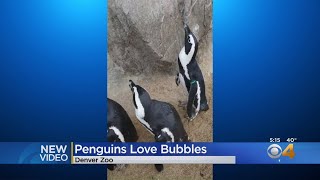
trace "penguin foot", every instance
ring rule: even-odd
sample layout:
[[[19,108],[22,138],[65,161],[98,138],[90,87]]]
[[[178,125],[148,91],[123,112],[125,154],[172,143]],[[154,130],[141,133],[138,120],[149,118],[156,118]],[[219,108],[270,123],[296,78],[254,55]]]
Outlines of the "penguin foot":
[[[209,107],[207,103],[205,104],[201,104],[200,107],[200,111],[206,111],[210,108]]]
[[[163,171],[164,167],[163,168],[163,164],[155,164],[155,167],[159,173],[160,172]]]
[[[107,168],[112,171],[116,168],[116,165],[114,164],[109,164],[111,165],[107,165]]]
[[[107,168],[112,171],[114,170],[119,171],[127,167],[127,165],[125,164],[109,164],[111,165],[107,165]]]
[[[185,118],[190,122],[194,120],[196,116],[194,115],[191,117],[188,116],[188,114],[185,114],[184,118]]]

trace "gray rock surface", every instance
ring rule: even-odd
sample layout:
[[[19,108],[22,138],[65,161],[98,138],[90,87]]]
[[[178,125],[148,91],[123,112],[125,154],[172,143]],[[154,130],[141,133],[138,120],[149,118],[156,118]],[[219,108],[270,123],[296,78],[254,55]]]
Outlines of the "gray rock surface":
[[[129,74],[149,74],[158,72],[173,73],[177,70],[177,60],[178,54],[183,46],[184,31],[183,30],[183,20],[185,20],[198,39],[199,43],[212,28],[212,0],[108,0],[108,68],[119,70],[119,72]]]

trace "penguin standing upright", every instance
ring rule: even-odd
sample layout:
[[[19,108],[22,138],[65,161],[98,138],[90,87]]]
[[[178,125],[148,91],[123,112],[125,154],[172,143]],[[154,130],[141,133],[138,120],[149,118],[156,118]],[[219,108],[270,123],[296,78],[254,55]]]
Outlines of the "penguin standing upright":
[[[184,46],[181,50],[178,57],[179,72],[176,77],[176,84],[179,85],[180,83],[186,88],[188,92],[187,113],[188,117],[192,120],[196,117],[199,111],[207,111],[209,108],[205,92],[205,85],[203,76],[199,66],[196,60],[196,56],[198,48],[198,42],[194,34],[192,33],[187,24],[184,24],[185,36],[184,42]]]
[[[136,129],[127,113],[122,106],[113,100],[108,98],[107,99],[107,103],[108,107],[107,114],[107,128],[108,126],[107,134],[107,138],[108,142],[136,142],[138,139],[138,137]],[[118,165],[110,164],[106,167],[110,170],[114,170],[116,167],[120,167],[124,165]]]
[[[156,100],[151,99],[150,95],[145,89],[140,86],[135,84],[131,79],[129,86],[133,94],[133,102],[135,109],[135,113],[138,119],[143,125],[147,130],[153,134],[156,142],[188,142],[189,140],[188,136],[184,128],[179,115],[174,106],[168,103]],[[163,170],[163,165],[157,163],[156,168],[159,172]]]

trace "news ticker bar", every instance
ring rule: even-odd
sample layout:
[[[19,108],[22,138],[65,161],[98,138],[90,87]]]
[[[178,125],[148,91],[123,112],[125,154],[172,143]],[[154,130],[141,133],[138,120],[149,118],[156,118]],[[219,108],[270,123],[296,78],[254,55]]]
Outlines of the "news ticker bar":
[[[73,159],[72,164],[236,164],[236,160],[235,156],[98,156],[100,157],[94,156],[74,156]]]
[[[118,143],[96,142],[0,142],[0,164],[119,164],[206,164],[320,164],[320,143],[304,143],[300,142],[296,143],[154,143]]]

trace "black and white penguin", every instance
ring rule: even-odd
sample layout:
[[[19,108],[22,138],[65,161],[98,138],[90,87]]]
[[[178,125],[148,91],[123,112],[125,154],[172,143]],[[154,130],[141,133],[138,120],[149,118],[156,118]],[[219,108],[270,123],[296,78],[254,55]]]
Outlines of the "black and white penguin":
[[[107,115],[107,138],[108,142],[136,142],[138,139],[138,137],[136,129],[127,113],[122,106],[113,100],[108,98],[107,97],[108,102],[107,107],[108,108]],[[121,168],[125,165],[118,165],[112,164],[107,166],[108,170],[113,170],[117,167]]]
[[[168,103],[156,100],[151,99],[150,95],[145,89],[140,86],[135,84],[131,79],[128,84],[133,94],[133,102],[136,116],[142,125],[154,136],[156,142],[189,142],[188,136],[184,128],[179,115],[174,106]],[[157,163],[156,168],[159,172],[163,170],[163,165]]]
[[[196,56],[198,49],[198,42],[195,36],[191,31],[186,23],[184,26],[185,34],[185,45],[181,50],[178,58],[179,72],[176,77],[176,85],[182,84],[187,90],[189,95],[188,94],[187,110],[187,114],[190,120],[194,119],[200,111],[207,111],[209,108],[205,92],[205,85],[203,76],[199,66],[196,60]]]

